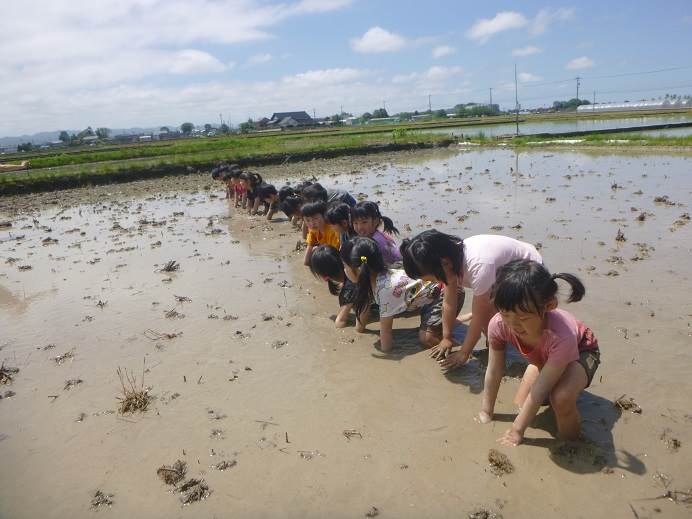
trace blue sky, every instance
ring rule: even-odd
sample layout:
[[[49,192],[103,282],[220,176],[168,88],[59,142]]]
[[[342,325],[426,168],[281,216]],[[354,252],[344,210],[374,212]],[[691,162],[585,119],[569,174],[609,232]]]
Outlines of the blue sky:
[[[648,98],[668,93],[692,94],[692,63],[687,55],[692,39],[692,1],[647,2],[583,1],[578,3],[332,0],[60,0],[4,0],[0,31],[3,36],[0,55],[0,136],[93,126],[118,127],[176,125],[188,120],[197,124],[231,119],[234,124],[280,111],[315,110],[318,116],[336,113],[341,109],[357,114],[385,105],[390,112],[427,108],[430,93],[433,109],[450,107],[459,102],[487,102],[492,87],[494,101],[505,107],[514,106],[514,63],[519,68],[519,100],[525,108],[550,104],[554,100],[575,97],[575,76],[582,76],[580,96],[605,101]],[[602,77],[676,67],[688,67],[654,74]]]

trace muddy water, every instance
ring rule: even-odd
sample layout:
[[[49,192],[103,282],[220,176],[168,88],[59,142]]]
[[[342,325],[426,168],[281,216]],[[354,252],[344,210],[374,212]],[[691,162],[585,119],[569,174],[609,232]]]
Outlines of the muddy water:
[[[93,515],[151,517],[362,517],[375,506],[383,517],[437,517],[466,514],[482,507],[508,517],[632,517],[632,506],[640,516],[687,517],[689,505],[656,498],[668,490],[688,491],[692,487],[690,379],[690,226],[683,217],[692,192],[691,156],[601,154],[454,149],[313,162],[259,170],[277,183],[315,174],[327,186],[341,187],[377,200],[406,237],[433,226],[462,236],[495,231],[538,244],[550,269],[580,274],[588,289],[585,301],[567,307],[594,329],[601,342],[603,364],[580,406],[589,443],[571,449],[557,442],[550,413],[542,411],[523,446],[506,450],[516,471],[499,479],[488,470],[487,454],[514,416],[511,401],[519,381],[508,377],[501,387],[497,409],[501,419],[486,427],[474,423],[482,389],[482,366],[476,361],[446,377],[416,344],[416,319],[397,320],[397,351],[385,357],[371,347],[377,336],[331,328],[337,301],[302,266],[302,253],[294,251],[298,235],[287,222],[268,223],[232,211],[205,175],[0,199],[0,221],[11,220],[12,228],[0,230],[0,360],[21,370],[3,390],[17,393],[0,401],[0,517],[87,517]],[[157,467],[186,460],[190,477],[204,478],[212,492],[207,500],[185,507],[156,476]],[[145,415],[118,416],[118,365],[134,371],[156,398]],[[625,393],[643,408],[642,415],[616,411],[611,401]],[[98,488],[114,496],[111,509],[90,510],[91,497]],[[156,271],[171,259],[181,267],[173,274]],[[223,472],[211,467],[225,459],[238,464]],[[74,356],[59,365],[52,359],[69,351]],[[158,339],[146,330],[183,335]],[[70,378],[84,381],[70,390],[63,389]],[[343,432],[352,428],[361,433],[348,439]],[[653,202],[655,197],[667,195],[668,203]],[[627,241],[614,241],[619,229]]]

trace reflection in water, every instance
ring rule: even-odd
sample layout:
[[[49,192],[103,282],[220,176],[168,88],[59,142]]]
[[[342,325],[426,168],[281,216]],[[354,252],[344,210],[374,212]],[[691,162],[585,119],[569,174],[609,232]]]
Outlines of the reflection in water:
[[[29,296],[24,294],[20,297],[16,295],[10,290],[1,285],[0,286],[0,308],[3,310],[8,310],[15,315],[21,315],[25,313],[33,302],[40,300],[49,295],[53,295],[58,292],[57,288],[54,288],[37,292]]]

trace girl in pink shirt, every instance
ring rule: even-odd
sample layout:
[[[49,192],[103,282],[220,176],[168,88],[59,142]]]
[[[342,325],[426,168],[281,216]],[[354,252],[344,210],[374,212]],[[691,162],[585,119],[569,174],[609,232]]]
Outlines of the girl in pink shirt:
[[[568,302],[580,301],[586,292],[579,278],[567,273],[550,274],[542,264],[529,260],[515,260],[498,269],[497,277],[490,296],[499,312],[489,322],[488,335],[490,349],[485,381],[482,408],[479,418],[482,424],[492,421],[495,403],[505,366],[505,344],[510,342],[529,362],[514,401],[521,409],[512,426],[498,441],[505,445],[518,445],[522,441],[526,428],[531,424],[544,401],[549,398],[556,417],[560,437],[566,440],[577,440],[580,430],[580,417],[576,404],[577,396],[589,386],[600,361],[598,344],[591,331],[568,312],[557,309],[557,278],[570,284],[572,290]]]

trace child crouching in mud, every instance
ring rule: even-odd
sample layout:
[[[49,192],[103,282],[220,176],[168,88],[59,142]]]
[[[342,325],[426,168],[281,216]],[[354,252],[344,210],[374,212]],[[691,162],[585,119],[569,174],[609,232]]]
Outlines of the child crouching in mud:
[[[589,386],[600,362],[598,343],[590,329],[566,311],[557,309],[557,278],[570,284],[572,290],[568,302],[580,301],[586,292],[579,278],[567,273],[550,274],[546,268],[538,262],[527,260],[515,260],[500,268],[490,296],[499,312],[490,320],[488,332],[490,351],[485,380],[482,407],[479,418],[482,424],[492,421],[495,403],[505,366],[505,343],[510,342],[529,362],[514,401],[521,409],[512,426],[498,441],[505,445],[515,446],[522,442],[525,431],[534,419],[541,405],[549,397],[557,421],[559,436],[565,440],[576,440],[579,436],[581,423],[576,401],[580,393]]]
[[[394,318],[415,310],[420,310],[421,320],[419,331],[419,339],[424,347],[429,348],[439,343],[442,336],[442,312],[443,290],[439,283],[410,279],[403,270],[388,268],[385,263],[383,255],[377,242],[368,237],[357,237],[342,245],[340,253],[346,275],[353,282],[358,285],[353,303],[357,319],[357,331],[361,332],[365,330],[371,302],[379,304],[380,326],[380,348],[384,353],[393,349],[393,335],[392,331]],[[463,289],[458,289],[456,315],[460,312],[464,299]]]

